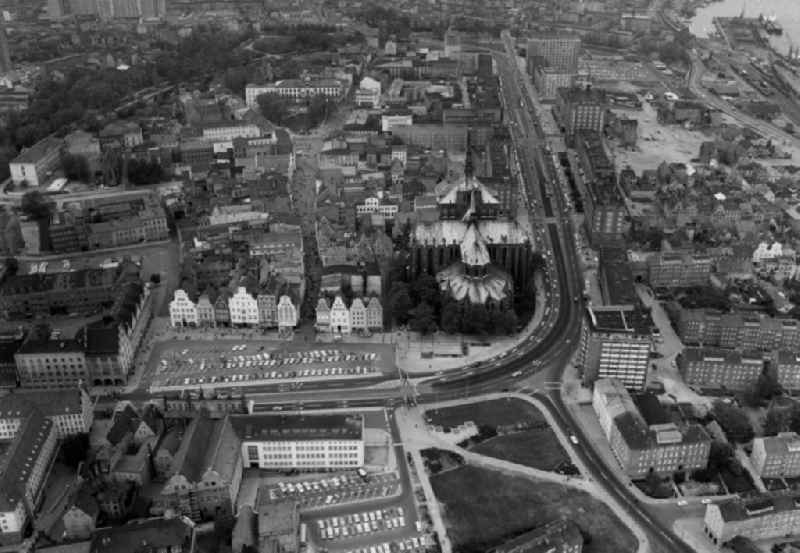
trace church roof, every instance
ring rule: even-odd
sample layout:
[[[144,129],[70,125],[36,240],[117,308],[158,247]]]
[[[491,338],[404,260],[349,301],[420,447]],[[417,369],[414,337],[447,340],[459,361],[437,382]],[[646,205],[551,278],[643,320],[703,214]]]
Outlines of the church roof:
[[[488,266],[485,274],[481,276],[471,276],[466,273],[466,265],[461,262],[456,262],[438,273],[436,277],[441,289],[458,301],[467,299],[474,304],[484,304],[490,300],[498,302],[506,298],[513,287],[512,279],[504,270],[492,265]]]
[[[483,204],[498,204],[500,203],[494,192],[480,181],[472,176],[464,176],[464,178],[459,180],[452,185],[439,200],[439,204],[456,204],[459,192],[473,192],[480,193]]]
[[[488,265],[491,261],[487,246],[476,225],[470,223],[463,237],[460,248],[461,259],[467,266],[483,266]]]

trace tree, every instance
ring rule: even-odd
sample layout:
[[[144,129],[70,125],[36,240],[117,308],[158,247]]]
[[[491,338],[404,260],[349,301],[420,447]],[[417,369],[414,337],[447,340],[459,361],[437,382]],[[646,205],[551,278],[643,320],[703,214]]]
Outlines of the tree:
[[[9,275],[16,275],[19,269],[19,263],[17,259],[13,257],[7,257],[4,262],[5,271]]]
[[[89,163],[85,156],[79,155],[67,154],[61,159],[62,168],[66,177],[71,180],[75,180],[83,182],[88,182],[90,177]]]
[[[788,429],[790,421],[790,417],[791,413],[787,410],[770,408],[767,412],[762,427],[764,436],[773,436]]]
[[[164,172],[158,161],[154,160],[140,160],[132,159],[128,161],[127,173],[129,182],[135,185],[145,185],[156,184],[162,181],[164,177]]]
[[[441,292],[437,281],[435,277],[427,273],[421,273],[417,278],[411,282],[410,290],[412,299],[416,304],[427,303],[435,309],[439,306],[441,299]]]
[[[150,282],[155,285],[160,284],[161,280],[161,275],[158,273],[152,273],[150,277]]]
[[[491,317],[486,307],[482,304],[470,304],[466,310],[463,321],[462,327],[462,331],[469,334],[477,334],[484,335],[488,334],[491,328]]]
[[[516,330],[518,322],[516,314],[511,310],[496,310],[491,314],[492,326],[492,333],[498,335],[508,335],[513,334]]]
[[[404,283],[400,282],[395,282],[391,287],[389,295],[389,305],[392,316],[398,324],[406,324],[410,317],[413,304],[409,292],[408,286]]]
[[[288,117],[289,100],[273,93],[262,94],[257,97],[257,101],[262,115],[270,121],[277,125],[284,125]]]
[[[39,190],[33,190],[28,192],[22,197],[21,206],[22,212],[36,221],[49,220],[51,213],[51,205]]]
[[[747,415],[742,409],[718,400],[714,402],[711,413],[714,418],[719,424],[730,441],[741,443],[749,442],[754,436],[754,431]]]
[[[411,329],[424,335],[430,334],[436,330],[435,313],[433,307],[426,302],[422,302],[414,308],[410,322]]]
[[[441,318],[441,327],[443,331],[451,334],[459,332],[462,326],[462,309],[460,304],[454,300],[450,300],[445,303],[442,309]]]

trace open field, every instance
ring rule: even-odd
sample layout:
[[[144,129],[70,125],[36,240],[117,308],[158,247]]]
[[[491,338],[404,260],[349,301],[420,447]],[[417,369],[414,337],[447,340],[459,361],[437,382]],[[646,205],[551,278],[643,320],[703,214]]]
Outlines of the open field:
[[[584,553],[630,553],[637,550],[637,540],[627,527],[602,503],[583,492],[567,488],[559,484],[512,476],[467,465],[432,477],[431,481],[434,491],[442,506],[449,536],[457,553],[482,553],[521,533],[532,529],[560,517],[566,517],[578,524],[589,541],[584,547]]]
[[[530,424],[542,423],[546,424],[545,418],[536,407],[524,401],[515,399],[483,401],[437,409],[428,410],[425,414],[431,425],[439,425],[447,429],[460,425],[467,421],[472,421],[478,426],[490,426],[494,428],[499,426],[512,425],[522,422]]]
[[[472,452],[543,470],[555,470],[570,462],[570,458],[559,442],[553,431],[549,429],[533,429],[491,438],[471,448]]]

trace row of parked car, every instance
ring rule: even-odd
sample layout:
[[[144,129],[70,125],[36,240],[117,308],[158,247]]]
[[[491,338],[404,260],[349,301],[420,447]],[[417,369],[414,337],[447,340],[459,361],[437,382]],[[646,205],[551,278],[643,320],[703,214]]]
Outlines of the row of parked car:
[[[363,535],[382,531],[406,527],[406,521],[402,507],[391,507],[366,512],[332,517],[317,520],[321,537],[328,540]]]

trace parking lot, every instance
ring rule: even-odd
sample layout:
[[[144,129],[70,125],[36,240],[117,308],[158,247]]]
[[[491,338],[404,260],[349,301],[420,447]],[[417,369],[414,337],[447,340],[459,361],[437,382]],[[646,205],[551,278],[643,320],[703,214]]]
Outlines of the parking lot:
[[[385,541],[369,546],[356,549],[345,549],[341,553],[393,553],[396,551],[412,553],[422,553],[428,550],[429,547],[435,544],[435,540],[428,534],[422,534],[403,539],[399,539],[389,542]]]
[[[238,343],[194,342],[183,344],[173,340],[154,350],[150,360],[149,375],[149,387],[151,392],[177,391],[188,388],[208,390],[226,389],[269,384],[280,385],[337,380],[385,378],[393,366],[393,354],[380,348],[343,347],[335,349],[330,347],[307,350],[295,350],[284,345],[278,347],[268,343]]]
[[[396,528],[403,528],[407,525],[403,507],[389,507],[382,509],[378,509],[345,515],[326,518],[316,520],[318,534],[322,540],[336,540],[347,537],[377,533]]]
[[[394,472],[374,474],[364,479],[354,472],[327,478],[286,482],[278,482],[274,485],[259,489],[259,494],[263,494],[259,501],[270,502],[281,502],[289,498],[295,500],[303,510],[316,509],[355,502],[394,496],[400,494],[400,482],[398,474]]]

